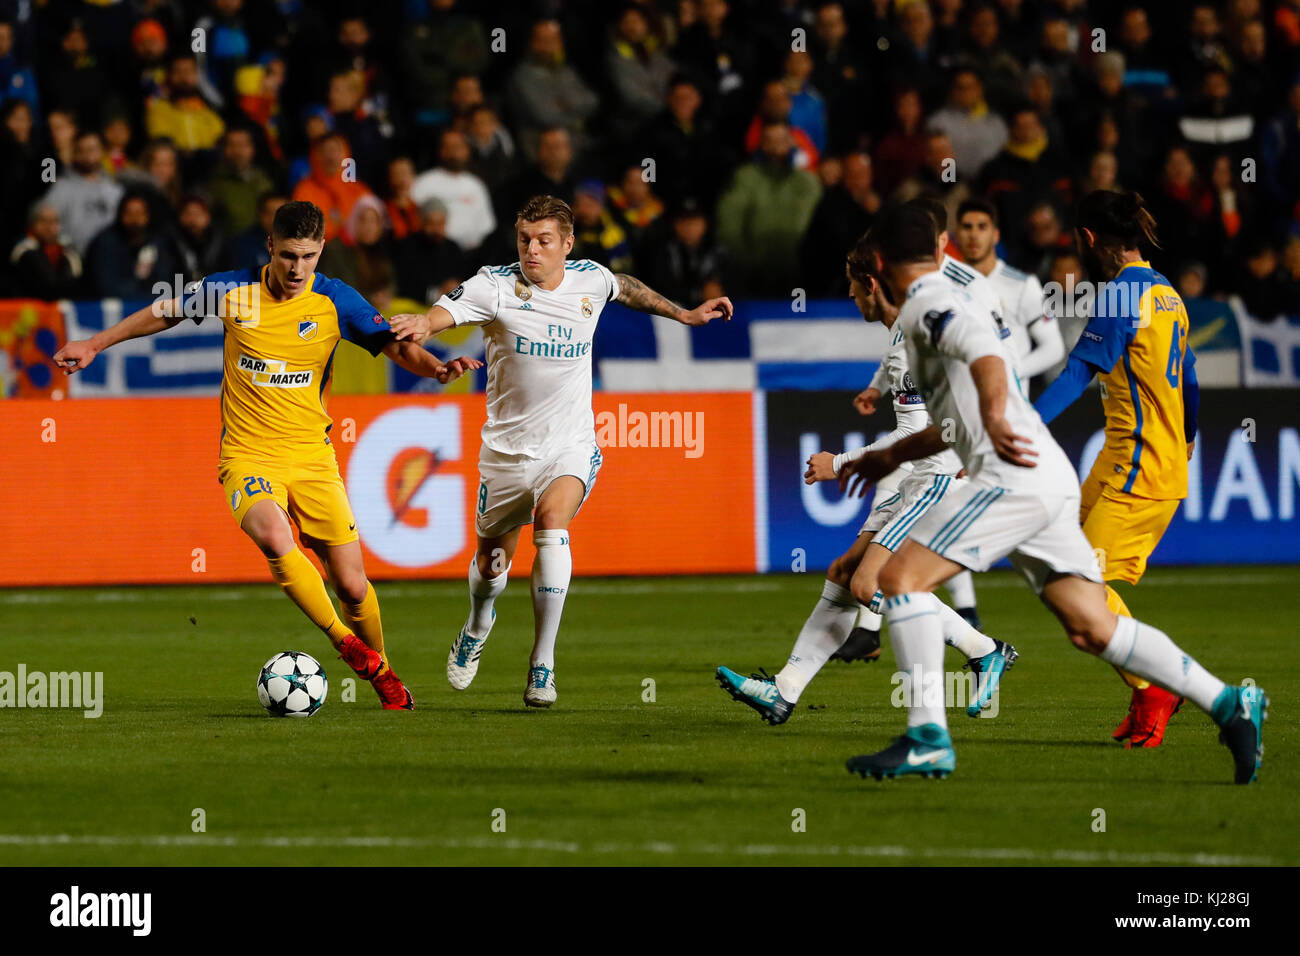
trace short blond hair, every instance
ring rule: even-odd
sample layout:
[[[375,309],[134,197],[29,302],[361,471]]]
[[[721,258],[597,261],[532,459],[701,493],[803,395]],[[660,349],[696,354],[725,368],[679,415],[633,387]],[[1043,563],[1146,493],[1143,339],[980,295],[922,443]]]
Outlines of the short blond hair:
[[[536,222],[547,219],[554,219],[562,237],[573,233],[574,219],[572,208],[564,200],[548,195],[539,195],[531,198],[518,210],[516,222]]]

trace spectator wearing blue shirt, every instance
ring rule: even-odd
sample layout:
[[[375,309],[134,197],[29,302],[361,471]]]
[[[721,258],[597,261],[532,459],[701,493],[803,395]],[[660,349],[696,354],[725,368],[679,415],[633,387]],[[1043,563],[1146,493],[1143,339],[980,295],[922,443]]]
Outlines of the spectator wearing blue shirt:
[[[13,24],[6,20],[0,20],[0,100],[15,98],[25,101],[30,107],[34,120],[39,121],[39,95],[35,76],[31,69],[18,63],[15,55]]]

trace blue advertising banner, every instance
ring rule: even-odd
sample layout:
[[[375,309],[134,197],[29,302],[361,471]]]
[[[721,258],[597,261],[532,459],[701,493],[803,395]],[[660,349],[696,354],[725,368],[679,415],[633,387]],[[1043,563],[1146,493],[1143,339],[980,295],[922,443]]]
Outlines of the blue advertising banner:
[[[1300,562],[1300,519],[1296,518],[1300,489],[1300,394],[1293,390],[1206,390],[1201,392],[1199,437],[1189,468],[1189,494],[1150,561],[1152,565]],[[851,544],[865,518],[872,498],[843,498],[834,482],[805,485],[802,478],[808,456],[817,451],[839,452],[871,441],[894,426],[889,408],[869,418],[860,417],[851,405],[854,392],[772,393],[764,394],[766,447],[754,449],[766,462],[765,496],[767,513],[767,570],[823,570]],[[1052,431],[1084,476],[1103,444],[1101,403],[1094,389],[1052,424]]]

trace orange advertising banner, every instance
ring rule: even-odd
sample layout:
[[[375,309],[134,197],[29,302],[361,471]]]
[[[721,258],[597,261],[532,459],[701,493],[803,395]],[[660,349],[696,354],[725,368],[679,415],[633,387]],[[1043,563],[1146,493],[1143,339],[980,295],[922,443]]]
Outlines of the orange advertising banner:
[[[0,586],[270,581],[265,561],[232,520],[217,475],[219,402],[208,398],[107,399],[0,401]],[[575,575],[747,572],[756,569],[752,396],[748,393],[596,394],[597,437],[606,457],[593,491],[571,529]],[[463,577],[473,552],[479,431],[486,415],[483,395],[412,396],[334,396],[330,409],[338,459],[361,534],[368,573],[375,580]],[[532,560],[531,535],[525,531],[512,573],[528,574]]]

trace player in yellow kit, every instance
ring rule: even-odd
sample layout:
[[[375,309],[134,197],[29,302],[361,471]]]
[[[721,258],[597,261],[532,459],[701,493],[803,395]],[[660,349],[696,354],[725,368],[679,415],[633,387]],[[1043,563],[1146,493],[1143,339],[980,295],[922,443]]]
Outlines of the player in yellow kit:
[[[1186,344],[1190,325],[1184,304],[1167,279],[1140,256],[1139,244],[1156,245],[1155,222],[1137,194],[1096,191],[1081,200],[1076,219],[1077,241],[1090,277],[1099,282],[1091,318],[1071,354],[1067,366],[1034,406],[1048,423],[1081,394],[1095,374],[1099,377],[1105,418],[1105,444],[1082,487],[1081,520],[1086,537],[1097,551],[1105,580],[1138,584],[1149,558],[1187,493],[1187,466],[1195,441],[1198,397],[1193,354]],[[1116,667],[1132,689],[1129,714],[1112,735],[1130,747],[1159,746],[1168,721],[1182,703],[1182,698]],[[1108,604],[1114,612],[1132,617],[1122,597],[1107,585]]]
[[[189,317],[197,323],[212,314],[224,324],[224,370],[221,393],[222,428],[218,474],[233,518],[266,556],[273,578],[337,649],[341,658],[362,678],[371,682],[385,709],[412,709],[412,696],[388,664],[377,597],[366,576],[358,534],[329,435],[333,423],[325,409],[334,353],[342,337],[377,355],[381,352],[403,367],[445,383],[483,363],[462,357],[444,365],[421,347],[397,341],[385,318],[346,283],[314,273],[323,245],[324,219],[320,209],[308,202],[290,202],[277,211],[267,245],[272,259],[266,267],[214,274],[187,287],[179,298],[158,300],[90,339],[67,343],[54,357],[68,375],[88,366],[100,351],[124,340],[162,332]],[[336,612],[322,579],[295,541],[289,519],[298,525],[302,540],[317,553],[340,600],[345,625]]]

